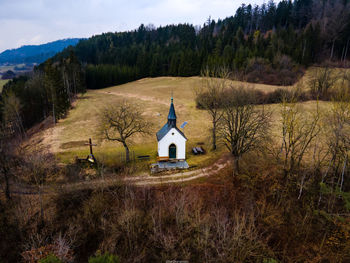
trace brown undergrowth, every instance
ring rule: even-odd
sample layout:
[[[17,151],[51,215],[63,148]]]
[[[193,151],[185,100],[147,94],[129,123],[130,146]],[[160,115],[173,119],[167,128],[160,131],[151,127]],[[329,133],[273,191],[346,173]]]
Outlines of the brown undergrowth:
[[[333,217],[318,212],[314,193],[310,192],[298,200],[298,192],[291,183],[285,184],[279,164],[268,156],[252,153],[243,158],[241,174],[234,174],[230,165],[221,170],[217,175],[209,177],[204,181],[198,180],[190,184],[140,187],[125,184],[118,186],[88,190],[62,191],[54,195],[46,196],[44,200],[44,222],[40,219],[38,197],[31,197],[30,203],[27,196],[15,196],[10,204],[1,200],[1,226],[0,231],[2,244],[0,253],[3,263],[24,260],[27,255],[34,257],[36,251],[50,252],[62,258],[66,257],[65,262],[87,262],[88,258],[98,252],[107,252],[118,255],[122,262],[163,262],[167,260],[187,260],[191,262],[318,262],[323,260],[329,262],[346,262],[350,256],[349,221],[345,218]],[[60,250],[63,255],[57,255]]]

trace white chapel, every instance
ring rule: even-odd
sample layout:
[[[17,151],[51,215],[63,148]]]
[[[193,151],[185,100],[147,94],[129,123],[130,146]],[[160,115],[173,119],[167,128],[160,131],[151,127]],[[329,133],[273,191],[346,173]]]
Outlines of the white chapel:
[[[156,134],[158,142],[158,158],[159,164],[165,168],[167,166],[171,166],[168,168],[188,168],[188,165],[185,160],[186,158],[186,143],[187,139],[182,131],[177,128],[176,123],[176,117],[175,110],[173,102],[173,98],[171,98],[170,108],[167,122]],[[165,164],[168,163],[168,165]]]

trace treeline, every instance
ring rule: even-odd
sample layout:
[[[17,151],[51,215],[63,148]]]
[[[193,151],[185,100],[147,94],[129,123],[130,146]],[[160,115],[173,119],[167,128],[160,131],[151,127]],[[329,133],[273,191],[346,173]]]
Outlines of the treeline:
[[[35,69],[31,76],[23,76],[14,79],[6,84],[3,89],[0,99],[0,122],[10,134],[18,133],[22,133],[34,124],[41,121],[51,115],[54,121],[62,117],[70,107],[77,94],[85,91],[85,77],[80,63],[72,52],[69,57],[56,62],[49,60]]]
[[[291,85],[303,74],[303,67],[330,60],[344,67],[349,56],[350,36],[350,5],[348,0],[296,0],[294,1],[282,1],[277,4],[272,1],[260,6],[242,5],[232,17],[216,21],[210,19],[200,28],[188,24],[170,25],[158,28],[142,25],[136,30],[128,32],[103,34],[81,41],[74,47],[69,47],[35,69],[35,73],[30,78],[22,77],[14,80],[6,85],[3,96],[15,95],[19,100],[17,108],[22,109],[13,115],[18,119],[23,118],[23,127],[28,127],[51,114],[57,119],[64,115],[77,92],[84,91],[86,87],[90,89],[96,89],[127,82],[146,77],[169,76],[189,76],[198,75],[206,68],[214,68],[225,67],[230,71],[233,78],[245,81],[279,85]],[[7,109],[4,105],[0,107],[2,120],[9,119],[8,114],[2,112]]]
[[[57,55],[56,59],[67,56],[71,50],[75,52],[80,61],[89,65],[115,65],[115,70],[111,66],[89,67],[87,74],[88,88],[100,88],[111,84],[118,84],[143,77],[172,76],[188,76],[197,75],[207,66],[212,67],[225,66],[235,73],[236,78],[256,82],[260,82],[281,85],[292,84],[301,75],[300,66],[306,66],[328,60],[345,62],[348,57],[350,41],[350,5],[348,0],[328,0],[324,1],[308,0],[284,1],[277,4],[272,1],[260,6],[242,5],[236,12],[234,16],[221,20],[215,21],[209,18],[202,28],[187,24],[173,25],[156,28],[152,25],[146,26],[142,25],[135,31],[119,33],[108,33],[96,36],[79,42],[76,47],[69,48]]]
[[[112,85],[121,84],[131,81],[135,80],[137,76],[137,71],[136,67],[123,66],[106,64],[94,65],[91,64],[86,66],[86,87],[89,89],[93,89],[107,87]]]
[[[293,100],[296,102],[301,102],[313,100],[324,101],[338,101],[343,99],[339,95],[339,89],[346,89],[346,94],[350,94],[350,88],[345,86],[350,84],[350,71],[347,69],[335,69],[324,63],[321,67],[315,67],[308,72],[308,80],[303,83],[304,87],[298,85],[296,90],[292,90],[281,87],[271,91],[265,91],[258,89],[253,89],[250,94],[251,100],[250,104],[258,105],[282,103],[284,101],[289,100]],[[225,107],[225,104],[230,103],[231,99],[226,90],[223,90],[219,92],[215,91],[209,89],[209,90],[198,92],[196,95],[196,107],[199,109],[205,109],[209,107],[217,109],[221,109]],[[210,77],[223,78],[229,78],[228,74],[225,76],[219,75],[214,71],[201,76],[208,78]],[[217,85],[215,81],[213,85]]]

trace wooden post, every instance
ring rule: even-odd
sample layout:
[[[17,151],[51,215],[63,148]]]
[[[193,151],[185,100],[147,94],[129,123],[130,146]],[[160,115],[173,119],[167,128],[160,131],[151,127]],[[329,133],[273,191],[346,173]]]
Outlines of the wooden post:
[[[85,145],[89,145],[90,149],[90,154],[93,155],[92,145],[93,146],[98,146],[96,144],[92,144],[92,140],[93,139],[89,138],[89,143],[85,143]]]
[[[92,141],[90,137],[89,139],[90,153],[91,154],[93,154],[92,147]]]
[[[85,143],[85,145],[89,145],[90,153],[88,157],[87,156],[87,160],[91,162],[96,163],[96,160],[93,154],[93,151],[92,146],[98,146],[95,144],[93,144],[91,138],[89,138],[89,143]]]

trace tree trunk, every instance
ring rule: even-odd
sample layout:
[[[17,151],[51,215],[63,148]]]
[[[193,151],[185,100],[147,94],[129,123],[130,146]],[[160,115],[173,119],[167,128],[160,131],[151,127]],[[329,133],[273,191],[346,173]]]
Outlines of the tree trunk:
[[[330,60],[332,60],[334,51],[335,40],[333,40],[331,51]]]
[[[306,42],[307,44],[306,39],[304,42],[302,56],[302,63],[304,60],[304,58],[306,50]]]
[[[304,174],[302,178],[299,191],[298,200],[301,198],[302,193],[304,185],[304,183],[306,175]]]
[[[9,177],[8,172],[6,168],[2,169],[4,170],[5,184],[5,195],[8,202],[11,199],[10,190]]]
[[[123,141],[123,145],[125,149],[126,159],[127,164],[129,161],[130,163],[130,156],[129,149],[126,143],[124,142]]]
[[[340,61],[343,62],[345,50],[345,45],[342,50],[341,59]]]
[[[340,190],[341,191],[342,191],[344,179],[344,175],[346,167],[347,161],[347,154],[344,161],[341,177]]]
[[[55,125],[56,124],[55,111],[55,107],[53,102],[52,106],[53,116],[53,124]]]
[[[215,151],[217,147],[216,144],[216,125],[217,125],[216,121],[213,121],[213,125],[212,136],[213,143],[212,148],[213,151]]]
[[[40,208],[41,224],[43,227],[44,225],[44,210],[43,205],[42,190],[42,185],[40,185],[39,188],[39,192]]]
[[[235,175],[237,173],[238,174],[240,172],[239,159],[238,157],[234,157],[234,163]]]
[[[19,131],[23,138],[24,136],[26,139],[26,133],[24,128],[23,123],[18,111],[16,109],[15,112],[16,114],[17,120]]]
[[[344,59],[344,63],[345,63],[348,51],[349,44],[350,38],[348,38],[347,43],[345,50]]]

